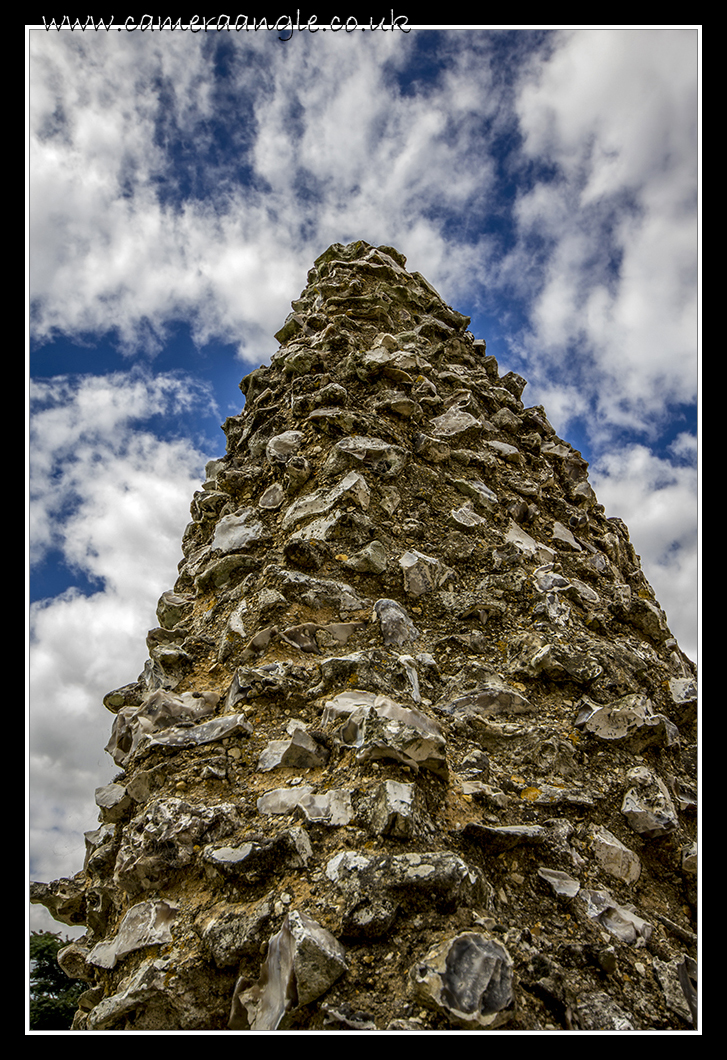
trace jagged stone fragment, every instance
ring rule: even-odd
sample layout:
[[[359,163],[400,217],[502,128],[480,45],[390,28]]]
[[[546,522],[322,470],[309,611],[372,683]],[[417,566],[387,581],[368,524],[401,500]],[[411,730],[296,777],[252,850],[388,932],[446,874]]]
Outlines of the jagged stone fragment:
[[[163,901],[146,901],[135,904],[123,918],[116,936],[110,943],[98,943],[89,954],[88,961],[96,966],[109,969],[114,968],[117,962],[129,953],[144,947],[165,944],[172,941],[171,929],[177,912],[177,907]]]
[[[257,985],[246,991],[236,988],[229,1025],[231,1029],[247,1028],[258,1031],[283,1030],[285,1017],[292,1009],[306,1005],[320,997],[347,971],[345,949],[332,934],[302,911],[292,911],[287,915],[279,932],[269,940],[267,954]]]
[[[625,794],[621,807],[621,811],[633,830],[646,838],[653,838],[668,834],[678,828],[678,817],[668,790],[662,780],[645,767],[638,766],[629,771],[627,778],[632,785]]]

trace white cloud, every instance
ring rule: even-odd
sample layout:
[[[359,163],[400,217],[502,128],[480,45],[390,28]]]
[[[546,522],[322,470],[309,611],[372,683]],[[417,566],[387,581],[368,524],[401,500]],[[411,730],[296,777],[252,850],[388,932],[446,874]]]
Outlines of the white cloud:
[[[163,440],[141,426],[153,414],[209,407],[209,394],[192,380],[166,376],[151,377],[136,371],[102,377],[64,378],[33,383],[31,394],[31,556],[40,561],[50,546],[58,547],[69,566],[100,582],[101,590],[87,597],[74,588],[30,607],[30,720],[31,859],[36,878],[49,879],[77,871],[83,855],[81,832],[94,828],[97,815],[92,791],[110,779],[115,769],[103,751],[113,719],[102,707],[102,697],[112,688],[135,680],[145,663],[144,631],[156,624],[155,608],[159,595],[174,584],[183,528],[188,520],[190,499],[203,478],[205,456],[188,441]]]
[[[589,368],[583,375],[583,389],[592,395],[595,419],[606,425],[651,429],[668,402],[693,402],[696,392],[697,296],[696,181],[697,157],[697,34],[692,31],[579,31],[561,35],[550,61],[537,61],[524,81],[517,104],[526,155],[555,168],[521,196],[516,210],[523,240],[508,268],[511,275],[535,238],[540,239],[545,262],[532,310],[533,330],[528,342],[534,375],[541,383],[575,351]]]
[[[606,455],[591,469],[590,480],[608,516],[618,516],[628,525],[632,544],[640,556],[644,572],[668,617],[671,630],[688,656],[696,661],[697,655],[699,553],[696,520],[698,500],[698,475],[696,465],[696,448],[693,437],[681,435],[672,448],[678,458],[673,461],[658,457],[643,446],[637,445]]]

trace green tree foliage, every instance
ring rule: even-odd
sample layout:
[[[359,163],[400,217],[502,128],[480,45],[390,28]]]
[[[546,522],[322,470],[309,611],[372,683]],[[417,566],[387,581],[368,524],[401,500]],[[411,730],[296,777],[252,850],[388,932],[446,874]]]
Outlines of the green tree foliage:
[[[78,999],[86,985],[70,979],[57,963],[57,952],[74,940],[49,932],[32,932],[30,938],[30,958],[31,962],[30,985],[30,1030],[70,1030]]]

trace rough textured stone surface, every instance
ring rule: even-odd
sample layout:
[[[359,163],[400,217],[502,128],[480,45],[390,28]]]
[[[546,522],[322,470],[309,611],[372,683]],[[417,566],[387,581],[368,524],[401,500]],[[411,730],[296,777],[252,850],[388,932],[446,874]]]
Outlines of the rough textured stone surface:
[[[243,379],[244,410],[226,421],[227,453],[208,464],[183,537],[178,581],[161,596],[144,673],[103,700],[115,717],[107,750],[122,771],[97,794],[101,825],[88,832],[85,867],[71,879],[33,884],[31,895],[64,924],[86,924],[87,936],[64,952],[63,969],[89,984],[74,1022],[78,1030],[513,1030],[676,1030],[693,1028],[696,1010],[696,671],[674,640],[620,519],[607,518],[588,482],[588,464],[553,430],[543,409],[524,407],[522,377],[500,373],[484,344],[395,249],[361,242],[324,251],[279,333],[279,352]]]

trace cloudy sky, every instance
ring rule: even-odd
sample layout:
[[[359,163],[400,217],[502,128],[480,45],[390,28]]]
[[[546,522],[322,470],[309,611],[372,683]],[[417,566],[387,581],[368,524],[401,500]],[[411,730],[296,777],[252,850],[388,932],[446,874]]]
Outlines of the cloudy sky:
[[[414,29],[410,32],[258,32],[28,32],[29,283],[30,845],[32,879],[49,880],[81,868],[84,831],[97,827],[93,790],[116,771],[103,749],[113,720],[100,703],[106,691],[136,679],[146,659],[145,634],[155,623],[155,601],[175,580],[182,533],[207,460],[224,453],[223,419],[241,410],[240,378],[278,348],[273,337],[301,291],[313,259],[334,241],[395,245],[456,309],[472,316],[471,329],[507,369],[526,376],[525,403],[543,404],[559,434],[581,450],[606,513],[625,519],[645,571],[686,653],[697,657],[697,467],[700,34],[696,29]],[[34,906],[32,926],[54,923]]]

